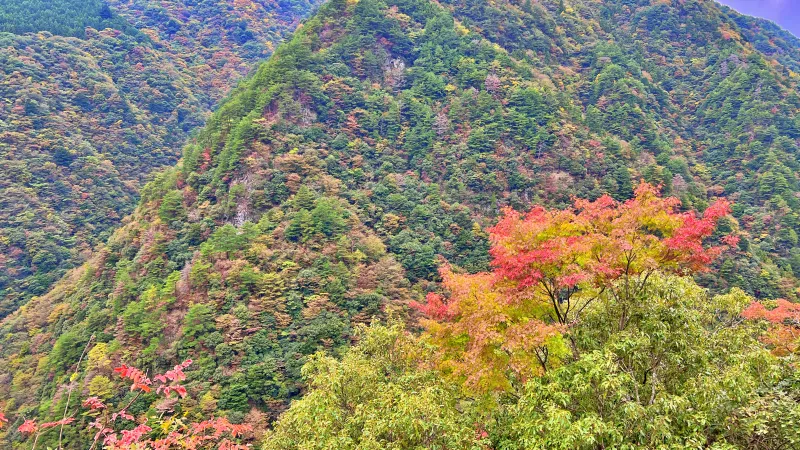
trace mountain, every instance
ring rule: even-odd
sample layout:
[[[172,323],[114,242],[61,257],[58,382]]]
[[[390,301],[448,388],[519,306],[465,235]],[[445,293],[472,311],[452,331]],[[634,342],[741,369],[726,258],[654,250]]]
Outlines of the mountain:
[[[784,66],[795,72],[799,72],[798,62],[800,58],[800,38],[788,31],[783,29],[771,21],[738,13],[730,8],[723,6],[722,11],[733,21],[738,25],[740,30],[755,49],[777,60]]]
[[[441,258],[460,271],[475,272],[489,269],[488,225],[494,225],[503,206],[526,211],[534,205],[565,207],[576,197],[594,200],[607,193],[620,202],[632,198],[639,179],[660,185],[664,194],[679,197],[685,210],[704,210],[718,197],[733,201],[733,218],[722,219],[718,236],[733,232],[741,239],[712,272],[698,274],[698,281],[718,293],[737,287],[758,298],[795,297],[800,273],[798,147],[800,127],[796,44],[778,31],[705,0],[523,1],[332,0],[307,21],[252,76],[241,82],[188,144],[177,167],[162,172],[142,190],[140,204],[89,261],[1,322],[0,409],[18,416],[61,417],[69,375],[90,342],[89,369],[74,382],[93,395],[111,382],[113,365],[134,364],[152,373],[190,357],[196,364],[186,384],[194,399],[173,406],[191,418],[214,412],[263,425],[303,392],[302,363],[318,350],[341,356],[355,339],[355,326],[379,318],[407,315],[407,303],[439,290]],[[104,399],[121,404],[125,399],[106,390]],[[696,287],[684,286],[698,302],[703,295]],[[701,337],[706,325],[692,322]],[[144,403],[132,413],[145,413]]]
[[[6,32],[15,34],[36,33],[42,31],[46,31],[56,35],[84,38],[86,28],[101,30],[108,28],[116,29],[131,34],[137,34],[137,30],[112,11],[103,0],[60,0],[56,1],[34,0],[1,0],[0,5],[0,32]]]
[[[274,42],[278,42],[315,8],[314,2],[182,1],[165,3],[143,1],[120,2],[57,0],[0,1],[0,165],[0,252],[0,318],[5,316],[32,296],[45,293],[67,269],[80,264],[96,243],[105,241],[110,233],[135,206],[139,191],[152,172],[175,164],[187,136],[205,121],[213,107],[254,65],[272,52]]]
[[[800,35],[800,10],[797,4],[793,2],[780,0],[758,0],[754,1],[740,0],[722,0],[720,3],[727,5],[743,14],[751,16],[755,16],[772,21],[796,36]]]

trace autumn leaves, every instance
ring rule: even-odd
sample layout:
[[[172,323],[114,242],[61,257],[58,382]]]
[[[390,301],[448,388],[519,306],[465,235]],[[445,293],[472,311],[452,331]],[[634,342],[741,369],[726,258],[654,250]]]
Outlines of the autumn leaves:
[[[729,245],[735,245],[736,238],[726,238],[721,246],[705,245],[719,220],[730,212],[729,204],[725,200],[716,201],[701,217],[692,212],[679,212],[680,203],[676,198],[660,198],[655,187],[644,183],[636,189],[635,198],[620,203],[605,195],[594,201],[576,200],[572,209],[550,210],[536,206],[525,215],[507,208],[497,225],[490,229],[493,272],[473,274],[459,274],[446,267],[442,271],[443,285],[449,296],[430,294],[426,303],[413,305],[428,317],[424,324],[433,341],[442,348],[440,355],[442,368],[478,391],[505,390],[560,365],[564,360],[577,359],[579,352],[569,331],[582,320],[583,313],[601,296],[611,296],[621,303],[636,296],[644,288],[651,273],[663,272],[687,275],[703,270]]]
[[[129,411],[141,396],[155,392],[167,402],[173,393],[183,399],[188,395],[186,387],[181,383],[186,380],[185,370],[192,364],[193,360],[187,360],[164,373],[149,378],[143,370],[125,365],[113,369],[119,376],[131,383],[130,390],[133,396],[114,408],[96,396],[85,398],[80,405],[86,410],[81,413],[89,419],[88,429],[94,436],[86,441],[90,449],[101,448],[112,450],[133,450],[181,448],[198,450],[212,448],[222,450],[243,450],[251,447],[239,443],[242,437],[252,434],[252,427],[245,424],[234,424],[224,418],[211,417],[198,422],[184,423],[183,418],[166,414],[171,411],[164,410],[158,415],[151,417],[137,417]],[[31,419],[25,420],[16,430],[22,434],[32,436],[31,450],[35,449],[42,434],[58,426],[70,425],[76,422],[75,414],[58,421],[41,423]],[[0,412],[0,428],[10,420]]]

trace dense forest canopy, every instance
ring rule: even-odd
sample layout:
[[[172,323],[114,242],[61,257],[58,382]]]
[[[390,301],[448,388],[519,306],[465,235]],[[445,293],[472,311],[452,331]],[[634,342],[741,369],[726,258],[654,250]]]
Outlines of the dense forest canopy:
[[[187,136],[207,118],[211,110],[238,80],[250,72],[254,63],[267,57],[274,47],[316,4],[308,1],[270,2],[233,2],[218,0],[162,2],[137,1],[15,1],[0,1],[0,125],[0,262],[0,317],[4,317],[32,296],[44,294],[68,269],[82,263],[95,244],[102,242],[135,206],[140,189],[153,171],[175,164]]]
[[[266,448],[653,448],[780,449],[797,445],[797,315],[800,215],[800,125],[796,43],[783,33],[704,0],[549,0],[520,2],[465,0],[331,0],[225,99],[203,128],[186,143],[178,166],[160,172],[141,192],[140,204],[86,263],[0,322],[0,410],[11,420],[2,438],[9,448],[59,444],[58,433],[37,434],[33,423],[58,423],[67,411],[89,411],[64,430],[69,449],[88,438],[93,408],[123,409],[141,427],[145,418],[181,417],[196,424],[213,415],[228,422],[214,423],[228,436],[232,424],[246,424]],[[182,394],[165,399],[144,374],[180,370]],[[155,37],[192,28],[185,22],[150,33]],[[138,438],[158,438],[161,428],[151,427]],[[97,400],[82,406],[77,390]],[[137,21],[155,16],[130,8]],[[231,30],[229,24],[210,33],[217,38]]]
[[[8,32],[16,34],[34,33],[44,31],[57,35],[83,38],[87,27],[99,30],[109,28],[116,29],[136,35],[138,31],[115,13],[104,0],[1,0],[0,5],[0,32]]]

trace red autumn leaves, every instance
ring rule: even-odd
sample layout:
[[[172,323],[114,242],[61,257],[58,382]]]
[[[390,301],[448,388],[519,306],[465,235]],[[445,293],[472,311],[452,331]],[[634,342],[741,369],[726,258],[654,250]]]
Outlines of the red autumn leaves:
[[[783,299],[778,299],[774,308],[768,309],[763,303],[755,302],[748,307],[741,315],[746,318],[753,320],[763,320],[769,323],[769,331],[762,337],[762,341],[771,347],[774,354],[782,356],[797,352],[800,347],[800,304],[790,302]]]
[[[730,204],[724,200],[715,201],[700,218],[693,212],[678,212],[679,199],[658,197],[655,187],[642,183],[637,189],[633,199],[620,203],[605,195],[594,201],[576,200],[573,208],[564,210],[547,210],[538,206],[524,216],[512,210],[506,210],[504,216],[496,226],[490,229],[494,272],[498,281],[511,283],[518,291],[545,284],[551,290],[570,289],[582,284],[602,286],[623,276],[629,276],[653,270],[687,273],[703,270],[725,249],[719,246],[705,246],[704,242],[713,232],[719,219],[730,213]],[[730,238],[727,243],[734,244],[737,238]]]
[[[93,410],[97,410],[106,408],[104,402],[97,397],[92,396],[88,398],[83,401],[82,405],[86,408]]]
[[[137,419],[126,410],[144,393],[154,392],[165,397],[170,397],[173,392],[183,398],[187,396],[187,389],[180,383],[186,380],[185,369],[192,364],[192,360],[187,360],[172,369],[151,379],[142,371],[134,367],[123,365],[113,370],[123,378],[131,382],[131,391],[137,392],[134,398],[115,412],[107,411],[110,407],[98,397],[88,397],[80,405],[89,410],[88,415],[95,419],[88,425],[96,430],[91,449],[96,448],[98,444],[109,450],[165,450],[177,448],[191,450],[197,450],[214,448],[221,450],[236,450],[250,448],[234,441],[252,432],[252,428],[248,425],[233,424],[224,418],[213,418],[196,423],[184,424],[178,419],[157,419],[162,421],[151,427],[146,419],[132,427],[118,431],[114,425],[121,421],[133,422]],[[20,433],[38,436],[49,429],[58,426],[71,424],[76,420],[72,417],[66,417],[60,421],[37,424],[36,420],[26,420],[17,428]],[[158,439],[151,439],[150,435],[154,428],[164,430],[165,436]],[[0,426],[9,421],[0,412]]]
[[[168,397],[173,391],[183,398],[187,396],[187,391],[185,387],[176,383],[187,379],[183,371],[193,362],[190,358],[179,365],[175,366],[173,370],[168,371],[163,374],[157,375],[152,379],[160,383],[156,389],[156,393],[163,394]],[[124,365],[114,369],[121,377],[132,380],[131,391],[138,390],[147,393],[152,392],[153,381],[149,378],[141,370]]]
[[[66,418],[59,421],[51,422],[47,422],[37,425],[34,420],[26,420],[23,424],[18,427],[18,431],[22,433],[26,433],[31,434],[51,428],[62,425],[66,425],[70,424],[74,422],[74,418]]]
[[[131,391],[138,390],[148,393],[151,391],[150,385],[153,383],[142,371],[136,368],[123,365],[114,369],[114,371],[122,377],[132,381],[131,387]]]
[[[735,237],[726,238],[721,246],[708,246],[705,241],[713,234],[719,220],[730,212],[730,205],[724,199],[712,204],[702,216],[678,210],[680,200],[660,197],[653,186],[643,183],[637,188],[633,199],[623,202],[604,196],[594,201],[575,200],[573,208],[553,211],[537,206],[525,215],[507,208],[497,225],[489,229],[493,271],[472,275],[456,274],[446,267],[442,272],[443,284],[449,295],[429,294],[426,303],[413,305],[429,318],[425,323],[428,333],[441,349],[441,365],[445,371],[463,379],[467,385],[479,390],[506,390],[510,383],[541,374],[576,352],[567,339],[570,328],[580,321],[582,312],[600,295],[631,296],[642,286],[647,274],[655,271],[688,274],[703,270],[727,247],[738,243]],[[618,283],[622,278],[630,282]]]

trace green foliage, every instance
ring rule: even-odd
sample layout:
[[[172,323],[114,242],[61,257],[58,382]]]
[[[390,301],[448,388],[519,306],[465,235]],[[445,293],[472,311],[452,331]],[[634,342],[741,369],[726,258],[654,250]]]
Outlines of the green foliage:
[[[457,387],[446,385],[437,373],[418,368],[427,353],[423,345],[405,333],[401,324],[394,323],[388,326],[374,324],[363,332],[359,344],[348,352],[341,361],[322,354],[314,355],[304,367],[303,372],[311,391],[302,399],[292,405],[265,439],[264,450],[290,449],[402,449],[425,448],[434,449],[481,448],[470,415],[459,410],[456,400]]]
[[[75,364],[79,359],[86,344],[86,340],[75,331],[71,331],[61,335],[56,341],[50,353],[49,363],[55,369],[59,371],[67,371],[71,365]]]
[[[89,27],[100,30],[107,28],[117,29],[145,39],[143,35],[112,11],[104,0],[1,0],[0,5],[0,32],[8,32],[18,34],[46,31],[56,35],[78,37],[85,37],[85,28]]]
[[[634,298],[622,299],[606,294],[590,306],[588,317],[577,325],[579,357],[532,380],[511,395],[471,398],[428,368],[436,359],[435,350],[397,326],[374,325],[365,330],[360,342],[339,360],[317,354],[304,368],[310,390],[304,398],[294,403],[265,438],[264,449],[328,448],[413,448],[582,449],[611,448],[639,449],[660,448],[771,449],[790,448],[798,442],[796,392],[790,393],[797,383],[791,359],[779,361],[757,340],[759,326],[742,321],[739,314],[752,300],[739,290],[726,295],[712,296],[690,279],[656,274],[643,281],[647,287]]]
[[[197,339],[198,337],[203,338],[209,333],[215,330],[214,321],[214,315],[212,310],[207,304],[195,304],[190,306],[184,319],[183,333],[186,338],[191,341]]]
[[[781,51],[753,28],[743,29],[713,2],[588,1],[496,2],[401,0],[333,1],[325,5],[248,78],[241,82],[185,147],[183,161],[144,188],[138,209],[83,266],[47,293],[53,278],[80,258],[71,249],[100,242],[119,219],[108,212],[131,205],[148,167],[168,165],[179,143],[252,60],[267,56],[270,46],[311,5],[255,2],[159,2],[146,0],[141,9],[110,3],[138,28],[153,28],[171,55],[112,32],[98,32],[77,43],[50,36],[4,36],[14,50],[2,60],[8,69],[0,126],[27,132],[0,154],[16,156],[21,148],[38,154],[3,158],[2,230],[0,284],[10,290],[2,309],[10,311],[35,293],[39,296],[0,325],[0,396],[3,405],[28,415],[45,392],[57,392],[78,341],[90,330],[108,346],[108,359],[134,362],[154,373],[190,357],[198,364],[186,387],[205,403],[175,405],[188,416],[215,405],[219,414],[241,419],[255,409],[274,415],[305,391],[302,364],[312,360],[311,384],[363,374],[375,408],[403,425],[405,434],[393,442],[381,417],[329,402],[339,394],[318,390],[310,397],[347,421],[287,424],[286,446],[299,445],[291,430],[325,429],[327,442],[380,447],[394,442],[422,446],[431,429],[461,431],[433,438],[439,447],[468,447],[493,421],[482,422],[452,386],[443,385],[434,372],[403,367],[401,380],[381,379],[364,356],[345,355],[358,326],[437,289],[442,256],[457,271],[478,272],[489,268],[488,237],[484,230],[504,207],[529,210],[531,205],[563,206],[575,196],[594,200],[607,192],[622,200],[641,177],[662,184],[688,208],[703,209],[720,195],[730,196],[736,205],[727,231],[743,237],[719,276],[713,271],[697,278],[718,293],[737,287],[759,297],[793,297],[799,256],[793,246],[799,231],[797,77],[786,69],[796,53]],[[580,363],[547,376],[555,397],[597,430],[573,429],[575,438],[630,443],[703,435],[742,445],[763,423],[779,441],[791,438],[763,411],[791,411],[790,388],[773,381],[774,361],[761,360],[735,328],[730,341],[710,344],[675,338],[684,348],[660,348],[651,343],[678,332],[704,340],[709,311],[654,292],[677,310],[652,309],[654,322],[640,321],[629,333],[587,330]],[[627,391],[656,388],[660,411],[618,396],[633,410],[616,412],[642,434],[633,436],[587,395],[583,384],[600,366],[602,379]],[[96,55],[116,70],[106,78],[88,60],[70,80],[45,75],[21,55],[26,48],[44,55],[50,43],[60,49],[81,44],[73,53]],[[729,404],[713,399],[696,413],[719,429],[727,418],[742,424],[742,436],[696,425],[686,402],[699,401],[704,370],[743,381]],[[621,364],[641,365],[652,351],[680,352],[664,362],[675,376],[676,361],[688,355],[686,375],[665,383],[630,379]],[[536,428],[493,431],[494,446],[518,436],[545,436]],[[764,364],[761,400],[752,396],[753,367]],[[504,418],[538,426],[554,418],[537,409],[534,416]],[[192,68],[189,79],[156,69],[164,67]],[[665,424],[668,408],[680,405],[679,421]],[[50,103],[41,92],[70,92],[68,97]],[[490,399],[480,404],[498,404],[512,412],[512,399]],[[696,289],[669,282],[699,302]],[[411,424],[391,409],[406,404]],[[347,369],[328,359],[342,356],[356,367]],[[401,392],[411,403],[395,402],[392,392]],[[626,360],[616,341],[635,352]],[[42,417],[54,415],[46,405],[36,411]],[[746,358],[733,375],[736,357]]]
[[[268,57],[273,45],[292,30],[290,25],[313,10],[313,1],[249,2],[251,7],[236,8],[231,2],[216,0],[162,2],[110,0],[0,0],[0,95],[4,100],[0,108],[0,178],[3,190],[0,206],[0,263],[0,319],[33,296],[44,294],[66,271],[84,261],[83,252],[106,240],[122,218],[133,211],[141,188],[152,173],[174,164],[190,132],[204,122],[213,107],[250,69],[250,64]],[[175,192],[164,199],[161,217],[167,223],[183,220]]]
[[[753,336],[755,329],[749,324],[742,324],[738,316],[751,300],[740,291],[723,296],[711,297],[689,279],[657,276],[650,279],[646,290],[637,298],[620,301],[607,296],[594,306],[577,331],[581,355],[578,360],[535,380],[525,387],[519,402],[510,409],[507,418],[497,424],[498,448],[519,448],[519,442],[538,448],[595,448],[601,446],[620,448],[698,448],[702,447],[727,448],[738,438],[739,430],[726,426],[759,399],[761,390],[774,385],[785,375],[777,362]]]
[[[185,214],[183,206],[183,194],[179,191],[171,191],[164,195],[161,201],[161,205],[159,208],[158,213],[161,220],[167,223],[177,220],[182,220]]]
[[[314,208],[311,212],[310,217],[317,232],[329,238],[333,238],[339,234],[344,230],[346,223],[346,215],[336,199],[324,198],[317,201]]]

